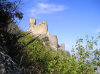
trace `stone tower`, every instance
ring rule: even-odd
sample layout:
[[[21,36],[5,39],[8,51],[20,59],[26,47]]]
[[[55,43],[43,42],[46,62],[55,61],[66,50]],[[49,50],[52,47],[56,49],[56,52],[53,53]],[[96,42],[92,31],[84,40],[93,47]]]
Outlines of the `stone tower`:
[[[35,25],[36,24],[36,20],[32,18],[30,18],[30,24],[34,24]]]

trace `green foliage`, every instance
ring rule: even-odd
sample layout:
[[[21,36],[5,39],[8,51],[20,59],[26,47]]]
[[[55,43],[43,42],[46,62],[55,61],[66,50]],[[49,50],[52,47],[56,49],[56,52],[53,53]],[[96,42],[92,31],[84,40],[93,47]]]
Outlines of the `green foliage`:
[[[42,73],[48,74],[49,73],[65,73],[69,72],[67,70],[69,64],[71,65],[69,61],[71,61],[71,58],[66,55],[68,54],[64,51],[59,51],[51,50],[51,48],[49,46],[45,47],[47,46],[42,43],[46,40],[45,39],[46,39],[47,42],[47,40],[45,37],[44,39],[36,39],[36,40],[24,48],[23,49],[24,52],[22,54],[23,58],[21,62],[21,66],[23,66],[25,68],[30,68],[30,65],[32,69],[32,67],[36,68]],[[24,45],[34,38],[34,36],[33,38],[30,34],[28,35],[27,35],[21,38],[20,39],[19,41],[21,45]]]
[[[97,46],[97,40],[94,40],[94,39],[92,36],[90,40],[87,36],[86,41],[83,41],[83,39],[79,39],[76,43],[76,44],[72,51],[75,53],[71,56],[77,61],[78,66],[77,64],[78,68],[78,73],[82,74],[80,73],[85,74],[94,74],[95,69],[94,71],[93,57],[93,50],[95,50],[94,46],[95,47],[96,44]],[[98,54],[98,56],[99,56],[99,55]],[[96,55],[96,57],[97,57],[97,56]],[[91,60],[91,58],[92,58],[92,59]]]
[[[4,0],[0,0],[0,17],[2,18],[2,22],[1,20],[2,24],[3,24],[5,20],[7,26],[7,22],[11,23],[11,20],[15,20],[16,17],[20,19],[22,19],[23,15],[23,13],[22,12],[18,10],[18,7],[21,2],[21,0],[15,1]],[[4,19],[4,20],[3,21],[3,19]]]
[[[100,64],[99,63],[99,61],[97,65],[97,63],[99,56],[99,52],[97,51],[93,52],[94,47],[93,46],[97,44],[96,40],[93,39],[93,37],[90,41],[87,37],[86,41],[83,41],[83,39],[79,39],[76,43],[76,44],[72,51],[74,52],[72,56],[73,57],[69,57],[67,53],[67,52],[60,50],[59,51],[51,50],[52,49],[48,46],[43,44],[43,43],[48,41],[47,40],[46,38],[42,39],[37,38],[36,40],[27,46],[23,48],[21,57],[22,57],[20,64],[23,68],[27,69],[31,69],[34,70],[33,68],[35,68],[35,70],[34,72],[46,74],[50,74],[48,73],[54,74],[58,73],[59,74],[94,74],[96,68],[95,66]],[[19,39],[19,41],[20,45],[24,45],[30,41],[34,38],[36,37],[32,37],[30,34],[25,33],[27,32],[22,32],[22,34],[26,34],[27,35]],[[92,60],[93,59],[89,59],[92,57],[93,53],[96,54],[94,59]],[[94,62],[93,64],[93,60],[94,60]],[[98,55],[98,59],[97,57]],[[85,42],[87,43],[84,43]],[[95,63],[95,65],[94,64]]]
[[[99,66],[100,68],[100,49],[96,49],[93,53],[94,53],[94,57],[92,61],[94,62],[92,63],[96,66]]]
[[[44,41],[45,42],[49,41],[48,37],[45,37],[41,39]]]
[[[14,59],[15,56],[18,55],[19,51],[19,46],[18,42],[17,42],[19,38],[20,38],[22,34],[19,32],[21,31],[17,25],[14,21],[15,21],[15,17],[16,18],[22,19],[23,15],[22,12],[20,12],[18,8],[20,3],[20,1],[14,1],[4,0],[0,0],[0,41],[3,45],[7,47],[7,50],[6,50],[9,55]],[[19,16],[16,16],[17,13]]]

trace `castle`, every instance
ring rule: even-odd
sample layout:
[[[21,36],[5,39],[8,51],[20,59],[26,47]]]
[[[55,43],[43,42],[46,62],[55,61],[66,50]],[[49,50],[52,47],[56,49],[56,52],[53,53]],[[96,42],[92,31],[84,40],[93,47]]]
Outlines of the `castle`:
[[[30,18],[29,30],[27,31],[30,33],[34,36],[42,35],[40,37],[44,38],[42,37],[48,37],[49,41],[49,44],[52,49],[59,50],[65,50],[65,45],[63,44],[59,45],[58,42],[57,36],[53,36],[49,33],[51,32],[48,32],[48,28],[47,23],[46,21],[43,21],[38,24],[36,24],[36,20],[32,18]]]

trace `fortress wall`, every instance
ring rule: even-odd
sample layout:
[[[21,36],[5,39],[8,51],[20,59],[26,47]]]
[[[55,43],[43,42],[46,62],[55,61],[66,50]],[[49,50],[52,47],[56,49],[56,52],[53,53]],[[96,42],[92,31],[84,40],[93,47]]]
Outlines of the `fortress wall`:
[[[65,50],[65,44],[63,43],[60,45],[59,46],[58,50]]]
[[[58,41],[57,36],[49,36],[50,45],[53,49],[57,50],[58,46]]]
[[[30,24],[29,31],[30,31],[35,34],[46,34],[48,30],[47,23],[46,21],[41,22],[38,24],[34,24],[37,22],[33,19],[30,19]]]
[[[40,38],[46,37],[46,35],[49,39],[49,43],[51,48],[57,50],[61,49],[65,49],[64,43],[63,45],[62,43],[58,49],[58,41],[57,36],[54,36],[50,35],[49,31],[48,33],[48,29],[47,22],[45,21],[43,21],[38,24],[36,24],[36,20],[31,18],[30,19],[30,26],[28,32],[32,33],[31,34],[36,36],[41,34],[41,37]]]

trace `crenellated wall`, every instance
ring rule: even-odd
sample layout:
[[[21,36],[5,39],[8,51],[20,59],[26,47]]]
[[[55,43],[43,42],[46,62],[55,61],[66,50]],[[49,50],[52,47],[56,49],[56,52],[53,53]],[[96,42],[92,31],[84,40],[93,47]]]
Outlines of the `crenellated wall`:
[[[43,21],[38,24],[36,24],[36,20],[31,18],[30,20],[30,24],[29,31],[31,31],[34,35],[41,34],[47,34],[48,29],[47,24],[47,22],[45,21]]]

